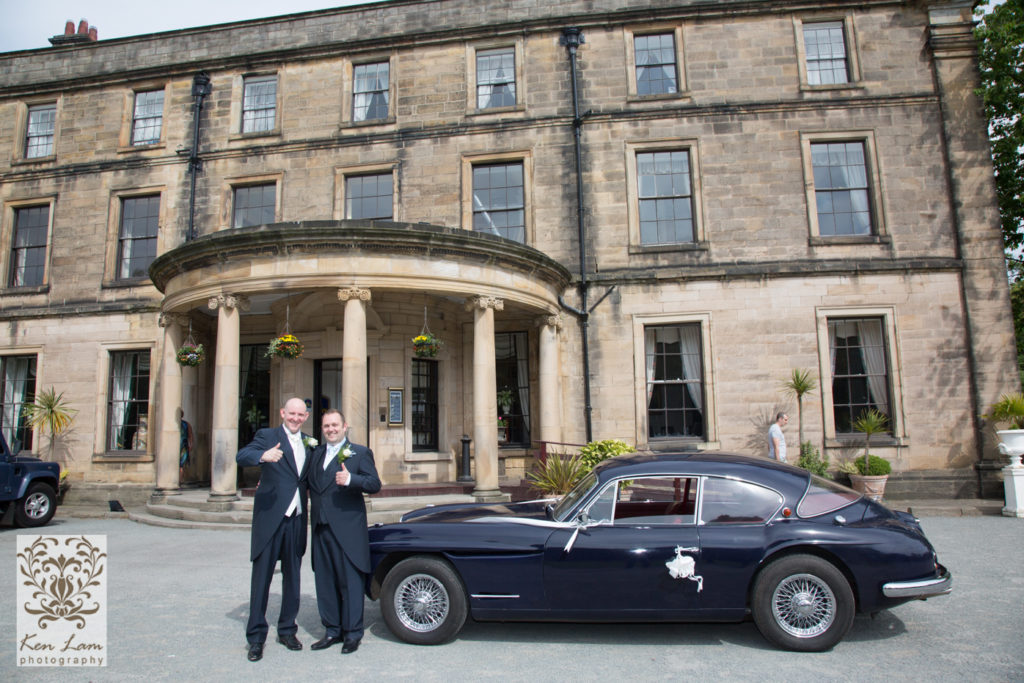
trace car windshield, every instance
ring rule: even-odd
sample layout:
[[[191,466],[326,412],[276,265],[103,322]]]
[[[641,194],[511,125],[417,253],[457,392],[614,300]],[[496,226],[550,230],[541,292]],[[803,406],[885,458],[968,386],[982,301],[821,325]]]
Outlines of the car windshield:
[[[804,518],[817,516],[840,509],[858,500],[862,495],[835,482],[816,475],[811,475],[808,488],[797,507],[797,515]]]
[[[595,472],[590,472],[579,481],[562,499],[554,509],[553,514],[554,521],[564,521],[566,517],[569,513],[584,496],[594,487],[597,478]]]

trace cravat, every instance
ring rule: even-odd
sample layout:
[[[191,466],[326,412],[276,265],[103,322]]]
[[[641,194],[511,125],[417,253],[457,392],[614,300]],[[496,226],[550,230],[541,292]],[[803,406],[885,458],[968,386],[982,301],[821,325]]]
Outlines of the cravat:
[[[301,440],[301,434],[297,433],[293,434],[289,432],[288,437],[293,453],[297,472],[301,474],[305,459],[305,449]],[[301,513],[301,504],[298,490],[296,490],[291,503],[286,513],[286,516]]]

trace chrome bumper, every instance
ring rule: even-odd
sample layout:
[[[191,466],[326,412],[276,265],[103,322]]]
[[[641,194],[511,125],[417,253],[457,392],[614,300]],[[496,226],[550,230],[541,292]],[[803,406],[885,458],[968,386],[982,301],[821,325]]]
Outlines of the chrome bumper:
[[[882,588],[883,594],[886,598],[908,599],[922,599],[949,594],[952,589],[952,576],[946,568],[940,565],[941,576],[935,578],[911,581],[893,582],[884,584]]]

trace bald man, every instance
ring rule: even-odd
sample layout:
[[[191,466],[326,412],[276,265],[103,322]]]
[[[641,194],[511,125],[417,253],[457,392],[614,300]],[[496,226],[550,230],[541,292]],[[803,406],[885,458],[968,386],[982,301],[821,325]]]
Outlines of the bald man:
[[[266,612],[270,586],[276,564],[280,560],[282,577],[282,604],[277,627],[278,641],[290,650],[301,650],[302,646],[296,637],[297,629],[296,618],[299,607],[301,558],[306,549],[307,501],[306,474],[310,451],[315,442],[299,431],[309,416],[303,399],[289,398],[280,411],[282,424],[275,428],[260,429],[250,444],[237,452],[236,461],[242,466],[259,466],[261,470],[260,481],[254,498],[251,537],[251,554],[252,570],[250,596],[250,612],[246,630],[248,646],[248,660],[253,662],[261,660],[268,631]]]

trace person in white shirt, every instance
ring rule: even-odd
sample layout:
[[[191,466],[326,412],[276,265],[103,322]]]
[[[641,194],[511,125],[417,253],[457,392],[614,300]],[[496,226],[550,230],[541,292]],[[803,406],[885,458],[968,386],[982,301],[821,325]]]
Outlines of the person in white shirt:
[[[786,456],[786,442],[782,429],[788,422],[789,418],[787,414],[780,412],[776,415],[775,422],[770,426],[768,434],[768,441],[769,457],[784,463],[787,461]]]

